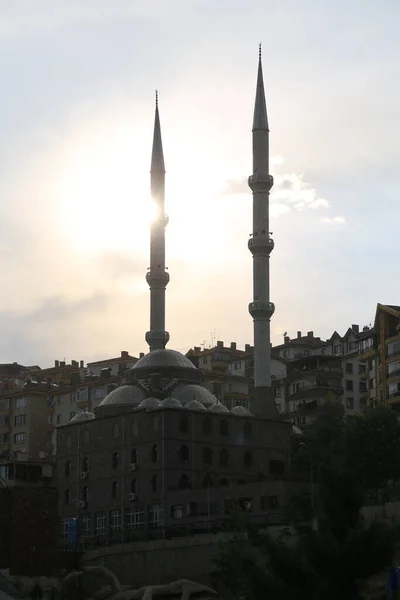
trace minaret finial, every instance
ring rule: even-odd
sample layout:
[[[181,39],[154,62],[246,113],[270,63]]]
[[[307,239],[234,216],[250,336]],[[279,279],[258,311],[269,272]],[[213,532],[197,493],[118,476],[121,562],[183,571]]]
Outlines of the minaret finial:
[[[155,103],[157,109],[158,107],[158,90],[155,90]]]
[[[259,59],[261,62],[262,56],[262,43],[259,43]]]

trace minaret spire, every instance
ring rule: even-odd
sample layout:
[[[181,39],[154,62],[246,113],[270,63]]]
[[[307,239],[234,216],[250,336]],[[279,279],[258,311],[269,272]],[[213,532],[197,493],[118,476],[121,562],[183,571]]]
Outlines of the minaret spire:
[[[146,334],[146,341],[149,345],[150,351],[164,348],[169,340],[169,334],[165,329],[165,290],[170,278],[165,267],[165,229],[169,218],[164,214],[165,191],[165,168],[162,143],[158,103],[158,94],[156,90],[155,105],[155,116],[151,165],[151,195],[157,209],[157,214],[151,224],[150,247],[150,266],[147,272],[146,279],[150,288],[150,329]]]
[[[254,321],[254,380],[255,394],[258,406],[262,405],[262,412],[266,415],[273,417],[277,415],[277,410],[271,394],[270,353],[270,320],[274,312],[274,304],[270,302],[269,285],[269,256],[275,244],[269,234],[269,193],[273,183],[273,179],[269,172],[269,131],[262,68],[261,47],[260,43],[259,50],[258,70],[252,132],[253,144],[253,173],[249,178],[248,182],[253,194],[253,230],[248,245],[253,257],[253,301],[249,305],[249,311]]]

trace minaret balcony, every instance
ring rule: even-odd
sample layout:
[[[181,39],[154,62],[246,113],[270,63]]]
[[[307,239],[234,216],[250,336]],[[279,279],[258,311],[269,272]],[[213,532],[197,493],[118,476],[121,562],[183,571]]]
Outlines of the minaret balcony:
[[[158,331],[153,330],[146,332],[145,337],[146,341],[149,346],[151,350],[156,349],[164,349],[167,344],[170,338],[169,333],[165,331]]]
[[[253,192],[269,192],[273,185],[273,177],[267,173],[256,172],[248,178],[248,184]]]
[[[271,302],[266,302],[258,300],[257,301],[251,302],[248,307],[250,315],[255,319],[258,318],[266,318],[270,319],[275,311],[275,305]]]
[[[146,272],[146,280],[150,288],[155,287],[166,287],[169,282],[170,278],[169,273],[163,270],[159,269],[150,269]]]
[[[253,233],[248,242],[248,247],[250,251],[253,255],[256,254],[270,253],[274,247],[274,243],[273,239],[269,237],[266,233]]]

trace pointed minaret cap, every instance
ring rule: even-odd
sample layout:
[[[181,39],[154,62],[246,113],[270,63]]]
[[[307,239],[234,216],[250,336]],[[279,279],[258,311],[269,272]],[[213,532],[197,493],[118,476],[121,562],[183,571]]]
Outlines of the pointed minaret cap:
[[[264,88],[262,66],[262,62],[261,43],[259,46],[259,58],[258,71],[255,103],[253,123],[253,131],[258,130],[265,130],[269,131]]]
[[[158,93],[156,90],[155,105],[155,118],[154,129],[153,144],[151,162],[151,172],[160,172],[165,173],[165,168],[162,143],[160,122],[158,106]]]

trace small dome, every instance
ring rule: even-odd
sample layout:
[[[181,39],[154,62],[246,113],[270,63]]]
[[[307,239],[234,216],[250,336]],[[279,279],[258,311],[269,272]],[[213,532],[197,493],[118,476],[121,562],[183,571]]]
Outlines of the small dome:
[[[162,349],[158,350],[154,350],[144,356],[135,363],[131,370],[134,371],[141,369],[147,369],[163,367],[178,367],[197,370],[196,369],[195,365],[184,355],[174,350],[166,349]]]
[[[170,397],[166,397],[162,402],[161,401],[160,408],[182,408],[182,405],[180,401],[175,398]]]
[[[156,398],[152,397],[148,397],[141,402],[137,408],[138,409],[145,409],[149,410],[159,408],[161,404],[160,400]]]
[[[113,390],[108,394],[105,397],[102,401],[99,406],[118,405],[137,405],[141,403],[145,398],[145,392],[138,387],[133,385],[123,385]]]
[[[226,406],[219,402],[215,404],[214,404],[209,407],[209,411],[215,413],[227,413],[230,411],[229,410]]]
[[[244,417],[243,416],[249,417],[247,416],[252,416],[252,413],[246,408],[242,406],[235,406],[230,412],[236,416]]]
[[[301,429],[294,425],[292,425],[292,433],[295,435],[304,435],[303,431]]]
[[[207,410],[203,404],[196,400],[191,400],[193,401],[188,402],[185,406],[186,409],[194,411],[205,411]]]
[[[70,423],[82,422],[91,420],[95,419],[95,415],[93,413],[89,412],[84,412],[84,411],[75,415],[69,422]]]
[[[209,406],[217,403],[217,399],[208,389],[201,385],[195,384],[189,384],[180,383],[176,387],[172,392],[175,398],[177,398],[183,405],[193,400],[200,402],[205,406]]]

